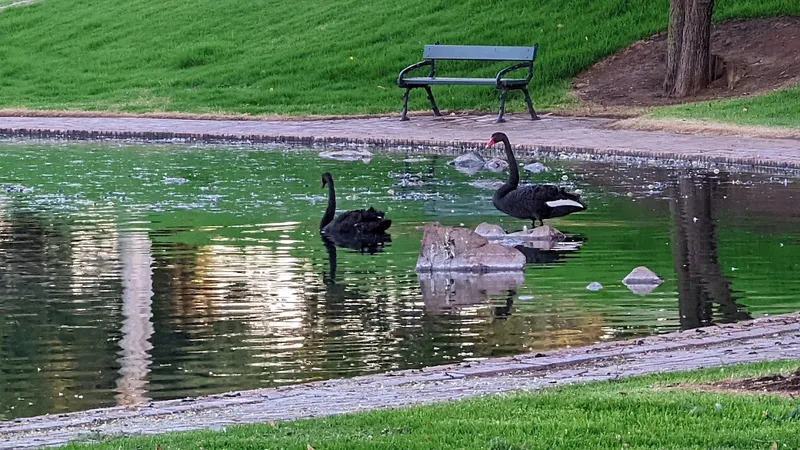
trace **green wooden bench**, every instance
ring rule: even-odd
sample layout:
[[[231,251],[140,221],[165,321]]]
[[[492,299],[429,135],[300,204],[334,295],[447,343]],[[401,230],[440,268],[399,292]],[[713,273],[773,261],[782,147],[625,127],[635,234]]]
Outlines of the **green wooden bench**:
[[[397,83],[400,88],[405,88],[401,120],[407,120],[408,100],[409,92],[415,88],[425,88],[435,116],[441,116],[430,87],[436,85],[471,85],[492,86],[501,91],[500,98],[500,110],[496,122],[504,122],[505,104],[507,94],[509,90],[520,90],[524,93],[527,106],[532,119],[538,120],[527,86],[533,77],[533,66],[537,54],[538,44],[532,47],[486,46],[436,45],[424,45],[423,56],[423,61],[407,67],[400,72]],[[509,61],[517,63],[498,72],[494,78],[471,78],[437,77],[435,63],[439,60]],[[408,73],[417,69],[430,66],[430,70],[427,77],[405,78]],[[511,71],[528,68],[526,78],[505,78]]]

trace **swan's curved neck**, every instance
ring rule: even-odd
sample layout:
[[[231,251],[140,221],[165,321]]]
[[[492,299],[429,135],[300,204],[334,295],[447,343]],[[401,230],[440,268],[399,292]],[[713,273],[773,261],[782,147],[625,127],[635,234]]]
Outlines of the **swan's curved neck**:
[[[328,204],[324,215],[320,224],[320,229],[324,228],[327,225],[332,222],[335,216],[336,207],[335,190],[333,180],[329,180],[327,183],[329,188],[328,197]]]
[[[507,160],[509,167],[509,175],[508,179],[504,185],[500,187],[496,193],[497,197],[502,197],[517,188],[519,184],[519,171],[517,162],[512,150],[511,145],[507,138],[505,136],[502,140]]]

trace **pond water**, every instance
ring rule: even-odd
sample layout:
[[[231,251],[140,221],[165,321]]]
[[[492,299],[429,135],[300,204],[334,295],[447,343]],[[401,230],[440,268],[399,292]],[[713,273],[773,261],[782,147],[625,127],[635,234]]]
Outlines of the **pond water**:
[[[525,275],[453,279],[454,293],[446,299],[440,287],[450,279],[420,280],[414,270],[421,237],[420,225],[432,221],[474,227],[485,220],[515,231],[527,223],[503,216],[491,205],[491,183],[506,176],[493,172],[464,175],[445,163],[452,157],[380,152],[369,163],[322,160],[314,150],[7,142],[0,144],[0,261],[0,419],[271,386],[590,344],[798,310],[800,283],[800,184],[788,176],[584,161],[546,161],[550,172],[526,176],[529,181],[562,183],[582,190],[590,211],[548,222],[568,234],[568,242],[553,250],[529,250]],[[367,254],[324,246],[317,229],[327,200],[319,178],[324,170],[336,176],[340,210],[375,205],[392,218],[391,241],[382,252]],[[666,279],[662,285],[646,295],[635,294],[619,281],[638,265],[645,265]],[[585,288],[596,281],[605,287],[596,293]]]

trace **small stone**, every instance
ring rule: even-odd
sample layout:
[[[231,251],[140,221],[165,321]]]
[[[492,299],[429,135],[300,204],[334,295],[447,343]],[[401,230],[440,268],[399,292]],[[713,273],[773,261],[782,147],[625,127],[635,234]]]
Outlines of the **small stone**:
[[[471,152],[464,154],[447,163],[456,167],[473,167],[482,168],[486,162],[483,157],[479,154],[475,152]]]
[[[482,236],[505,236],[506,234],[502,227],[497,225],[484,222],[480,224],[476,227],[475,232],[476,233]]]
[[[570,178],[566,175],[564,175],[560,178],[564,181],[566,181]]]
[[[524,166],[523,169],[528,172],[536,174],[536,173],[540,173],[547,172],[550,170],[544,165],[542,163],[536,162],[537,163],[532,163]]]
[[[485,163],[484,167],[488,170],[495,172],[501,172],[509,167],[508,163],[504,160],[500,159],[493,159]]]
[[[361,161],[368,163],[371,159],[373,155],[368,150],[350,149],[343,150],[337,150],[327,151],[319,153],[319,157],[326,159],[338,160],[339,161]]]
[[[638,284],[652,284],[659,285],[664,281],[659,276],[645,266],[640,266],[633,269],[622,281],[622,283],[627,285]]]
[[[565,235],[550,225],[544,225],[539,227],[528,230],[528,229],[510,234],[507,236],[518,236],[527,238],[529,240],[556,240],[563,239]]]
[[[603,287],[599,282],[593,282],[589,284],[586,289],[592,291],[599,291],[604,288]]]

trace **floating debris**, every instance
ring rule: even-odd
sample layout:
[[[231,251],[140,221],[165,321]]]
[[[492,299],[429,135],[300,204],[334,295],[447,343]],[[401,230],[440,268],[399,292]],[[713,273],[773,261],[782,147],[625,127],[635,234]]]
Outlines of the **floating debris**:
[[[180,177],[164,177],[163,179],[163,183],[166,184],[177,184],[181,185],[186,183],[190,180]]]

